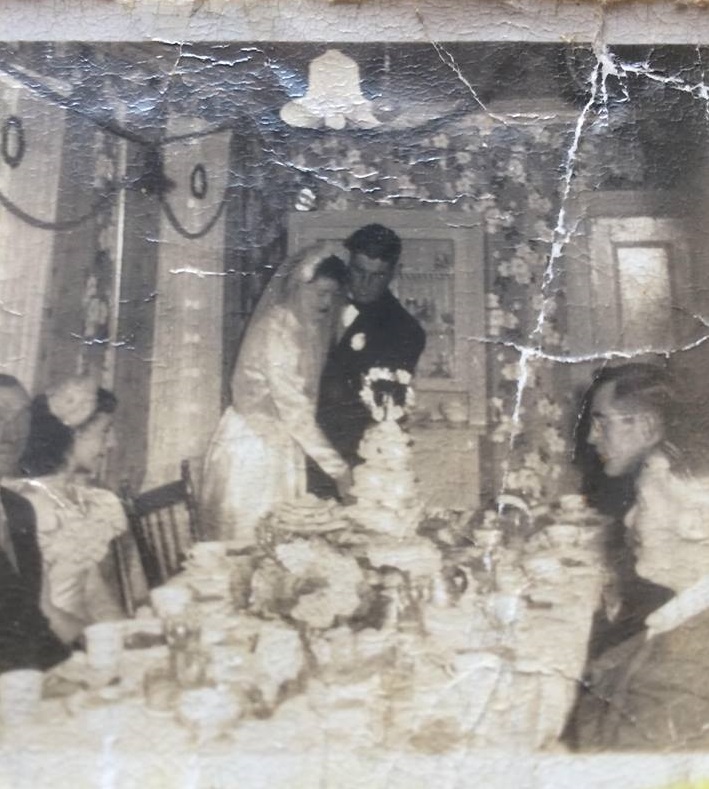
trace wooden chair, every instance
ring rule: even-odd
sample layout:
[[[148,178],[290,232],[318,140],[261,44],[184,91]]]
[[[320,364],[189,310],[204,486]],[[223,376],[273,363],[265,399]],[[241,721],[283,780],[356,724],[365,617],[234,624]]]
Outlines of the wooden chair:
[[[135,592],[131,581],[129,552],[122,537],[118,537],[113,540],[111,544],[111,550],[117,583],[122,604],[126,614],[129,617],[133,617],[136,611],[137,603]]]
[[[203,539],[199,523],[198,510],[188,460],[181,462],[181,476],[179,480],[149,490],[138,495],[134,495],[127,484],[122,485],[121,494],[129,522],[149,588],[161,585],[178,572],[192,544]]]

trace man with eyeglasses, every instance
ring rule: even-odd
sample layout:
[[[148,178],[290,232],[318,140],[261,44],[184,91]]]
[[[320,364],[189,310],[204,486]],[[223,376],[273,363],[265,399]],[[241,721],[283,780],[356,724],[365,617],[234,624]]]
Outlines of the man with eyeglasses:
[[[398,266],[402,247],[401,240],[395,232],[380,224],[370,224],[357,230],[343,243],[349,253],[349,302],[343,312],[339,340],[329,355],[322,377],[317,417],[319,424],[332,444],[352,467],[359,462],[357,451],[361,439],[371,420],[371,415],[359,397],[364,376],[374,366],[413,373],[425,346],[425,332],[416,319],[400,304],[389,288]],[[311,468],[309,487],[321,496],[328,496],[334,493],[328,481]]]
[[[571,740],[581,749],[676,750],[706,749],[709,745],[709,698],[705,691],[709,662],[705,649],[709,639],[709,475],[679,439],[679,411],[672,382],[662,368],[638,363],[607,369],[597,376],[587,398],[589,414],[588,443],[594,448],[606,476],[613,479],[626,475],[633,481],[633,502],[625,517],[626,535],[634,553],[637,575],[669,593],[670,599],[647,613],[640,630],[592,661],[573,721]]]

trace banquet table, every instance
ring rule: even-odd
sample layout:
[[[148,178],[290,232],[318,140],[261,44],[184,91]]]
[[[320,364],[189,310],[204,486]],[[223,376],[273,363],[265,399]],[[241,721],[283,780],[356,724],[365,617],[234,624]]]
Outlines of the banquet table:
[[[41,728],[9,737],[4,734],[0,750],[0,786],[16,789],[52,788],[57,789],[130,789],[296,789],[428,789],[432,786],[459,789],[482,787],[493,789],[547,789],[553,788],[604,789],[612,785],[632,789],[702,786],[709,776],[709,755],[697,754],[652,755],[636,754],[573,755],[516,750],[481,750],[459,749],[441,755],[382,749],[354,750],[340,743],[328,742],[302,750],[291,737],[285,743],[274,724],[257,727],[232,743],[217,744],[199,749],[187,747],[175,732],[151,719],[128,716],[115,715],[113,722],[89,736],[83,726]]]
[[[124,650],[120,690],[43,700],[37,721],[15,730],[2,729],[0,745],[0,786],[203,787],[381,787],[478,786],[544,787],[554,785],[555,775],[564,775],[564,786],[606,786],[607,770],[629,770],[622,786],[651,786],[637,770],[640,762],[624,757],[568,755],[558,742],[583,670],[591,621],[601,589],[601,572],[589,564],[565,568],[563,575],[537,581],[527,603],[518,595],[523,611],[512,616],[509,630],[497,631],[483,615],[488,603],[484,595],[474,593],[449,609],[439,610],[438,631],[434,629],[436,611],[431,610],[431,631],[412,648],[413,683],[400,701],[395,698],[387,717],[361,716],[357,700],[336,720],[310,690],[319,684],[313,676],[305,691],[290,694],[264,719],[245,717],[222,737],[201,743],[173,714],[149,710],[142,691],[145,671],[168,662],[166,645]],[[242,612],[225,618],[223,603],[208,597],[196,603],[204,633],[260,625],[258,619]],[[470,736],[445,738],[445,715],[462,714],[476,723]],[[416,741],[396,727],[397,720],[418,725],[433,736]],[[191,583],[188,570],[170,582],[173,586]],[[80,672],[84,653],[77,653],[69,660]],[[668,777],[679,766],[663,762]],[[382,684],[366,686],[381,694]],[[282,624],[266,623],[275,633]],[[140,621],[132,620],[131,627],[140,629]]]

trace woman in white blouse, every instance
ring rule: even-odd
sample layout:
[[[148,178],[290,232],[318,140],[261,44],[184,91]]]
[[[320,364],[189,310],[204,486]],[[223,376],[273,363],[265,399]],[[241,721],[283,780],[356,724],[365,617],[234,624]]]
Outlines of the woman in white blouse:
[[[14,491],[30,503],[34,512],[34,523],[15,522],[13,536],[21,572],[38,592],[41,608],[56,635],[67,644],[73,643],[87,625],[98,621],[121,618],[122,612],[117,593],[110,580],[113,563],[109,548],[112,540],[126,530],[127,522],[121,503],[114,494],[91,484],[98,471],[107,446],[117,401],[113,394],[96,386],[89,378],[74,378],[34,399],[32,404],[30,434],[20,466],[27,478],[10,483]]]

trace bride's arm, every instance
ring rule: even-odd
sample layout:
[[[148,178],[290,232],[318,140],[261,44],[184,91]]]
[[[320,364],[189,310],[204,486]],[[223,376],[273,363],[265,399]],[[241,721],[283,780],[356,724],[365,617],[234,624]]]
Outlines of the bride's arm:
[[[304,351],[296,341],[288,326],[280,325],[267,333],[265,340],[265,372],[271,394],[280,418],[293,438],[308,455],[329,475],[334,478],[342,477],[349,467],[329,442],[315,420],[317,386],[320,381],[308,382],[303,372],[302,355]]]

